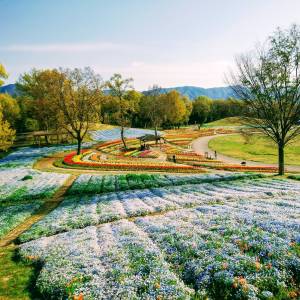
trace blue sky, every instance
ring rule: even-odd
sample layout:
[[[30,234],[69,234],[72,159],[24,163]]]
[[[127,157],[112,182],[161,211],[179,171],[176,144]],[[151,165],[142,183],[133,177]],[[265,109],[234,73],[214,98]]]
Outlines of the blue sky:
[[[135,87],[140,90],[145,89],[154,84],[158,84],[164,87],[187,85],[210,87],[225,85],[224,76],[229,67],[233,66],[234,56],[250,50],[259,42],[263,42],[277,27],[288,27],[292,23],[300,23],[300,0],[294,0],[167,0],[20,0],[0,0],[0,63],[4,64],[10,76],[6,83],[14,82],[21,74],[33,68],[78,67],[90,66],[106,80],[114,73],[118,72],[127,77],[133,77]]]

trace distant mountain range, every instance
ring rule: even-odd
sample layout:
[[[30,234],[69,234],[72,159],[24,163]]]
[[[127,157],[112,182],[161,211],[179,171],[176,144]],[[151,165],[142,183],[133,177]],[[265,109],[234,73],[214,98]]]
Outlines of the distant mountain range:
[[[192,86],[184,86],[180,87],[162,88],[163,93],[175,90],[182,94],[183,95],[188,97],[192,100],[200,96],[205,96],[209,97],[213,99],[226,99],[229,97],[234,97],[234,93],[232,89],[229,87],[204,88]],[[4,86],[0,87],[0,93],[7,93],[11,95],[15,95],[17,93],[15,84],[11,84]]]
[[[14,84],[11,84],[7,85],[0,87],[0,93],[7,93],[13,96],[14,95],[16,94],[16,85]]]
[[[178,91],[181,94],[188,97],[192,100],[200,96],[206,96],[213,99],[226,99],[230,97],[234,97],[234,93],[232,89],[229,87],[222,87],[208,88],[204,88],[192,86],[184,86],[180,87],[162,88],[163,92],[168,92],[174,90]]]

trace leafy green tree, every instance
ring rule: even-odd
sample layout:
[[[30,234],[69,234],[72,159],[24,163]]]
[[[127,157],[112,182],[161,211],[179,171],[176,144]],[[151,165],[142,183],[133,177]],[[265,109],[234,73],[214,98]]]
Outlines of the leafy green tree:
[[[183,102],[184,101],[186,109],[186,112],[183,117],[182,122],[184,124],[188,124],[189,122],[193,107],[193,104],[191,100],[187,97],[182,97]]]
[[[0,86],[1,86],[4,84],[4,80],[2,79],[7,79],[8,77],[8,75],[3,65],[0,63]]]
[[[211,111],[212,101],[213,100],[208,97],[204,96],[201,96],[194,100],[193,105],[191,116],[190,120],[193,123],[199,124],[198,125],[199,130],[200,128],[207,120]]]
[[[132,108],[128,99],[128,92],[134,88],[131,85],[133,79],[129,78],[124,80],[120,74],[114,74],[106,84],[109,89],[111,95],[117,99],[118,103],[118,111],[115,115],[116,120],[117,124],[121,127],[121,139],[123,143],[125,150],[127,147],[124,135],[125,127],[129,126],[131,121],[130,114]]]
[[[2,109],[3,114],[3,118],[6,120],[15,128],[17,122],[20,117],[20,108],[16,99],[15,99],[8,94],[0,94],[0,105]]]
[[[0,150],[2,151],[6,151],[12,146],[15,139],[15,135],[16,131],[13,129],[11,127],[8,121],[4,120],[3,115],[2,109],[0,107]]]
[[[166,126],[171,125],[179,126],[182,122],[184,118],[187,113],[187,109],[185,103],[181,94],[176,91],[171,91],[169,92],[161,95],[162,107],[162,111],[164,119],[164,123]]]
[[[88,131],[92,128],[93,124],[99,120],[99,114],[103,85],[101,77],[93,72],[89,67],[84,69],[64,70],[60,70],[60,76],[57,77],[57,83],[58,89],[56,97],[53,99],[56,107],[58,124],[65,130],[77,141],[77,154],[81,153],[82,142]]]
[[[236,60],[237,72],[230,72],[229,81],[233,89],[240,98],[243,99],[248,109],[247,114],[247,120],[249,124],[260,130],[273,140],[277,144],[278,152],[278,166],[280,175],[284,175],[284,152],[285,146],[294,140],[300,133],[300,127],[296,125],[299,121],[300,111],[300,74],[299,70],[300,62],[300,30],[299,26],[293,25],[290,29],[285,31],[278,28],[276,32],[269,38],[263,49],[259,48],[249,54],[239,56]]]
[[[16,130],[12,129],[8,119],[14,123],[14,117],[16,117],[18,113],[18,106],[13,98],[6,94],[0,94],[0,151],[7,151],[13,144],[15,138]],[[0,87],[5,83],[2,79],[7,79],[8,75],[3,65],[0,63]],[[3,116],[5,112],[5,117]]]
[[[155,85],[154,86],[150,88],[148,92],[142,97],[140,104],[140,114],[145,118],[143,119],[148,120],[150,126],[153,127],[155,132],[156,142],[158,141],[158,135],[157,131],[158,129],[162,124],[164,120],[164,117],[165,113],[163,110],[164,107],[162,101],[161,92],[161,88]]]
[[[39,129],[42,130],[48,131],[52,129],[57,129],[57,120],[54,102],[53,100],[58,96],[59,89],[58,84],[61,75],[60,71],[56,70],[38,70],[34,69],[30,72],[22,75],[17,83],[17,88],[21,95],[21,101],[26,101],[27,105],[26,111],[30,114],[27,117],[34,119],[38,121]]]

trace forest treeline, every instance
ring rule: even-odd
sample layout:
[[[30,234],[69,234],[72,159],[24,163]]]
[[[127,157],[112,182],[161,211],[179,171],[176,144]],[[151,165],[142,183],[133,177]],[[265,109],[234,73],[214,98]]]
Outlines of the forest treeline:
[[[97,115],[97,121],[107,124],[152,128],[157,127],[164,128],[177,127],[189,124],[196,124],[200,126],[204,123],[227,117],[241,115],[243,111],[243,102],[234,98],[214,100],[204,96],[191,100],[175,91],[164,93],[158,86],[153,86],[145,93],[138,92],[132,86],[132,80],[124,79],[118,74],[114,75],[109,82],[103,82],[100,76],[95,74],[90,68],[83,70],[33,70],[22,75],[16,85],[19,96],[13,97],[7,94],[0,94],[0,104],[3,117],[17,133],[41,130],[57,130],[60,125],[57,121],[57,115],[59,111],[58,100],[62,90],[57,83],[58,76],[74,76],[80,74],[86,82],[84,83],[87,95],[85,96],[96,98],[92,108]],[[118,80],[122,82],[128,81],[127,86],[121,92],[121,98],[113,89]],[[90,99],[84,100],[91,106]],[[96,87],[92,86],[92,82],[97,83]]]

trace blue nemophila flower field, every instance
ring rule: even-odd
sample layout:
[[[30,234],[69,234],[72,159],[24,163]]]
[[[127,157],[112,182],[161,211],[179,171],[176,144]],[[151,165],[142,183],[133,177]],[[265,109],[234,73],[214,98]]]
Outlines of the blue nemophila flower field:
[[[121,128],[114,128],[112,129],[103,130],[91,131],[91,134],[90,132],[92,138],[97,141],[108,141],[120,139],[121,132]],[[134,138],[142,136],[148,134],[154,134],[154,130],[145,129],[133,128],[127,128],[124,133],[125,138]],[[158,132],[159,135],[162,132]]]
[[[160,187],[109,192],[98,192],[67,196],[59,207],[21,236],[20,254],[24,258],[41,261],[43,266],[36,285],[45,297],[66,298],[81,294],[87,299],[282,299],[297,296],[300,283],[300,243],[300,184],[295,181],[261,178],[245,178],[237,180],[218,180],[191,184],[167,185]],[[87,190],[90,179],[83,176],[78,179],[77,190],[82,182]]]

